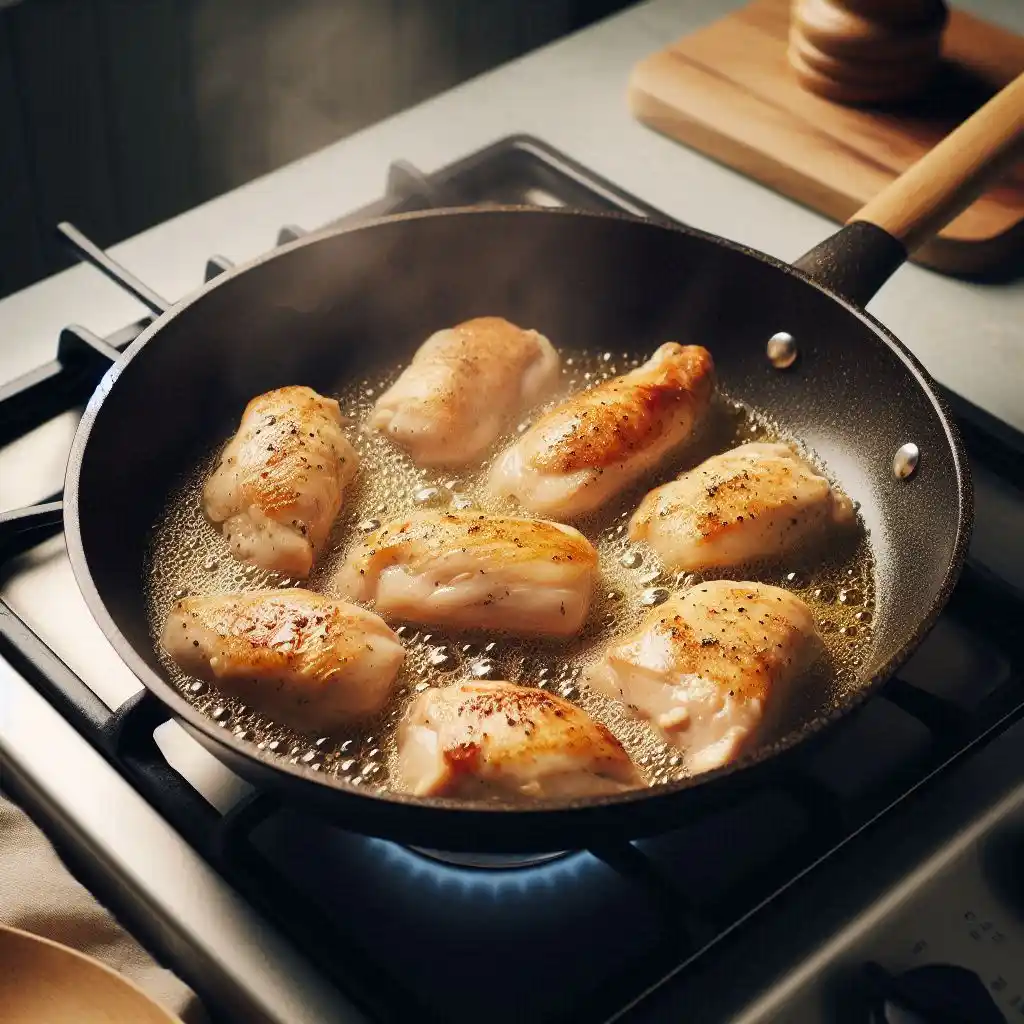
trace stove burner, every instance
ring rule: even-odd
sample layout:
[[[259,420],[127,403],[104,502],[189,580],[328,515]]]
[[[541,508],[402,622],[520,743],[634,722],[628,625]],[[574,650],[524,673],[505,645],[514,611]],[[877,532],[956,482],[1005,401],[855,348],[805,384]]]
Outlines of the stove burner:
[[[408,847],[412,852],[436,862],[451,866],[484,870],[504,870],[528,868],[543,865],[569,856],[573,851],[538,853],[508,854],[484,854],[443,851],[417,847]]]
[[[833,739],[781,772],[773,785],[728,808],[709,810],[659,838],[582,852],[479,855],[404,846],[347,832],[336,824],[279,804],[271,793],[254,791],[220,814],[188,773],[169,766],[153,732],[169,724],[165,707],[144,688],[113,712],[28,623],[49,614],[50,557],[33,558],[34,547],[63,528],[60,495],[28,508],[0,513],[0,652],[239,893],[291,939],[303,956],[380,1020],[477,1021],[482,998],[494,1023],[596,1021],[633,1002],[640,992],[702,957],[709,986],[721,955],[712,939],[729,932],[827,854],[838,854],[856,831],[988,730],[1003,729],[1001,716],[1024,706],[1017,657],[1022,584],[992,568],[1003,563],[972,558],[943,616],[915,659]],[[403,161],[393,165],[384,197],[326,227],[440,206],[557,205],[666,220],[666,216],[534,138],[507,138],[427,176]],[[63,330],[54,361],[0,387],[0,447],[88,400],[109,366],[151,321],[148,317],[102,339],[79,326]],[[1024,437],[955,395],[947,393],[970,451],[975,478],[1019,510],[1007,493],[1024,492]],[[167,303],[67,224],[60,231],[76,251],[159,314]],[[190,933],[189,894],[184,891],[165,927],[184,937],[174,957],[184,963],[202,946]],[[1003,561],[1011,510],[980,536]],[[994,877],[1011,879],[1016,845],[989,856]],[[18,580],[33,583],[9,604],[6,582],[18,555]],[[230,260],[216,255],[206,264],[207,281],[232,268]],[[436,964],[457,959],[463,968],[459,987]],[[507,963],[522,962],[524,984],[509,986]],[[117,876],[117,895],[134,899],[135,880]],[[278,240],[287,242],[307,234],[301,226],[287,226]],[[572,950],[575,955],[522,957],[524,951]],[[1022,892],[1008,882],[1002,893],[1013,902]],[[151,920],[144,889],[136,900]]]

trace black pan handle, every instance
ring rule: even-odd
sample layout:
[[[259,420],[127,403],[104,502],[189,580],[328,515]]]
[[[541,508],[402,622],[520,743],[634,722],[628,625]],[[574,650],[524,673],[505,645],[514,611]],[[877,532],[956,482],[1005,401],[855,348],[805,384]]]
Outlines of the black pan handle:
[[[1024,74],[1020,75],[861,209],[840,230],[813,248],[793,264],[819,283],[864,306],[912,251],[934,236],[972,202],[998,176],[1012,166],[1024,149]]]

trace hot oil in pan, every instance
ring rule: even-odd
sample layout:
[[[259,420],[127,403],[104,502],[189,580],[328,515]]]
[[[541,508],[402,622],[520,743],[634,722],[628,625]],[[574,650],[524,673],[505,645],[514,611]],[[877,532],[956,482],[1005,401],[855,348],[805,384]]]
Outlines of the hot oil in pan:
[[[624,495],[615,507],[576,525],[594,542],[600,554],[602,581],[583,634],[568,641],[526,641],[494,634],[472,635],[413,625],[397,626],[408,653],[393,699],[378,718],[335,737],[300,735],[250,711],[240,701],[220,696],[213,687],[188,677],[161,651],[165,670],[189,701],[223,727],[268,753],[331,775],[350,784],[387,788],[395,751],[394,729],[412,698],[427,688],[471,676],[538,685],[572,700],[613,729],[651,785],[673,780],[682,774],[680,753],[662,742],[648,725],[631,718],[624,706],[591,691],[582,679],[584,670],[609,640],[636,626],[654,603],[701,580],[699,576],[663,572],[650,550],[627,542],[627,521],[644,491],[719,451],[752,440],[775,440],[786,436],[763,417],[739,403],[721,399],[702,434],[676,461],[660,468],[655,477]],[[394,370],[349,386],[338,394],[342,410],[353,421],[347,433],[361,456],[361,470],[319,563],[305,586],[326,593],[351,539],[386,519],[422,507],[476,508],[499,511],[482,492],[483,471],[465,474],[421,470],[381,435],[360,429],[377,396],[398,374]],[[794,591],[812,606],[826,644],[827,656],[793,701],[779,729],[784,731],[832,706],[856,685],[871,648],[875,572],[867,539],[862,527],[856,540],[830,562],[706,574],[773,583]],[[155,528],[147,581],[148,611],[155,643],[172,602],[184,596],[301,585],[298,581],[236,562],[201,510],[201,486],[214,461],[215,450],[180,484]],[[633,368],[641,361],[634,356],[564,352],[562,396]],[[511,434],[496,445],[498,451],[515,435]]]

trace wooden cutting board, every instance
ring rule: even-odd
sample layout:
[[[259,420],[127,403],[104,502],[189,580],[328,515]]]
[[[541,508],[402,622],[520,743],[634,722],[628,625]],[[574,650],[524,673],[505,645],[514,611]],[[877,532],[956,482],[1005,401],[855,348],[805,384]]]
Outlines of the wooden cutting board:
[[[842,223],[999,89],[1024,70],[1024,37],[953,9],[943,44],[943,64],[928,95],[915,103],[892,109],[853,108],[836,104],[803,90],[791,72],[786,56],[790,0],[755,0],[738,11],[644,59],[634,68],[629,85],[629,102],[634,115],[649,126]],[[1015,263],[1024,249],[1024,163],[1017,166],[914,256],[915,261],[952,274],[990,274]]]

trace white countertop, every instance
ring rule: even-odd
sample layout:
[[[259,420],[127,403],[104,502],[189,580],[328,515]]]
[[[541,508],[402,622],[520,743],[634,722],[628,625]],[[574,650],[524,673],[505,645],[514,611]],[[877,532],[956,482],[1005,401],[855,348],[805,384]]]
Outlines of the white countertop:
[[[636,123],[626,110],[625,89],[630,68],[642,57],[737,5],[717,0],[652,0],[528,55],[119,244],[112,253],[161,294],[176,300],[198,286],[207,256],[216,253],[241,262],[270,248],[280,226],[292,222],[312,229],[380,196],[389,161],[403,156],[427,172],[509,133],[528,132],[539,136],[651,204],[694,226],[730,237],[785,259],[794,259],[835,227],[818,215]],[[1008,285],[967,284],[915,267],[905,267],[870,307],[947,386],[1024,430],[1024,279]],[[7,379],[53,357],[59,329],[71,319],[103,335],[142,315],[143,309],[89,267],[75,267],[0,301],[0,379]],[[961,0],[958,5],[1024,32],[1024,4],[1017,0]]]

